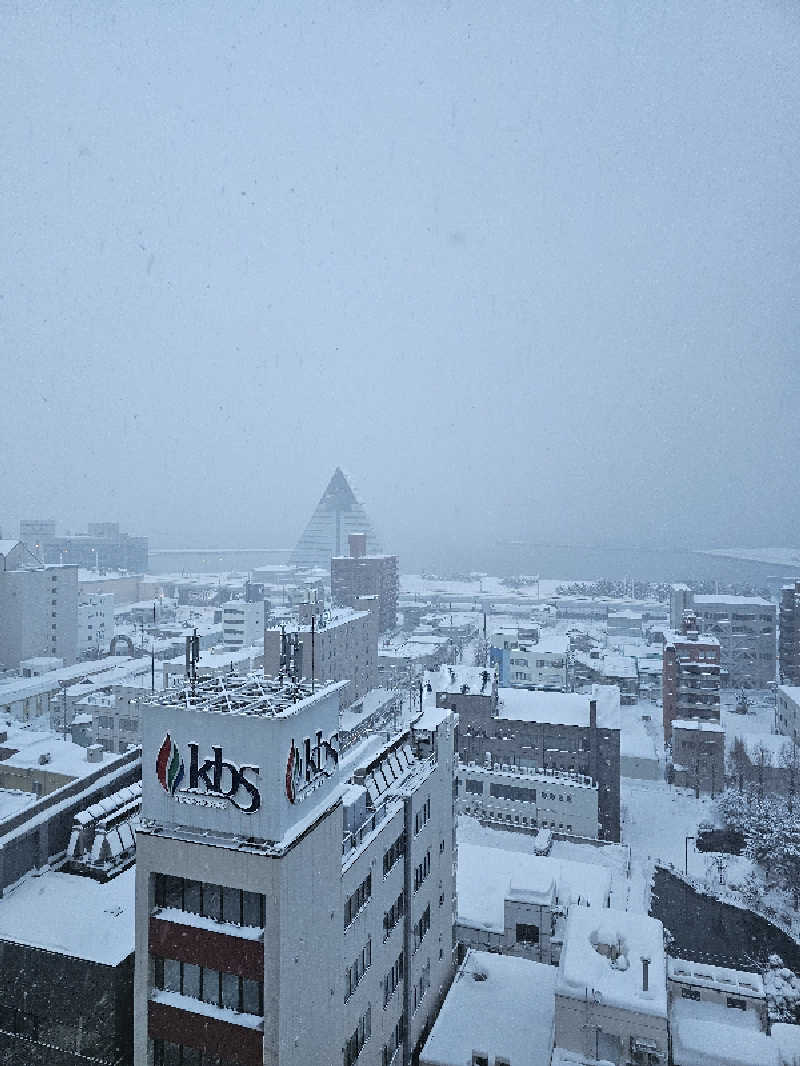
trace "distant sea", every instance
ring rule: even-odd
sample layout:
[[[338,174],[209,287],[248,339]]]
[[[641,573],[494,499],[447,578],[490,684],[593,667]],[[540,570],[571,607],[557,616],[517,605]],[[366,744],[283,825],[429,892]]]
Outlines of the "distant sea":
[[[400,553],[400,571],[451,576],[477,570],[502,577],[523,574],[570,580],[632,580],[659,582],[702,581],[718,582],[722,586],[743,586],[776,590],[800,573],[799,567],[712,555],[697,551],[627,547],[596,547],[543,544],[501,543],[473,552],[438,551],[432,546],[425,552]],[[182,552],[150,550],[150,570],[157,573],[176,572],[214,573],[251,570],[257,567],[286,562],[288,550],[264,549],[200,549]]]

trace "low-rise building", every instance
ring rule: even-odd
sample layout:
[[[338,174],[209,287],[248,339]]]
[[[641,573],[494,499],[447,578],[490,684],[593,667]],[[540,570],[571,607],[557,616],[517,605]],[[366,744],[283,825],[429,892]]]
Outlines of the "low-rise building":
[[[694,787],[697,792],[709,792],[712,797],[725,788],[724,768],[725,735],[723,726],[718,722],[695,719],[687,720],[675,719],[672,723],[672,759],[675,784],[684,787]]]
[[[501,848],[460,842],[457,878],[458,904],[457,937],[462,945],[521,956],[552,965],[558,965],[563,943],[563,922],[572,904],[595,909],[609,908],[612,875],[604,866]]]
[[[592,838],[598,837],[598,785],[592,778],[573,771],[552,771],[502,764],[487,765],[474,762],[467,764],[460,762],[458,768],[458,812],[475,817],[481,824],[535,834],[541,828],[549,828],[568,835]]]
[[[420,1066],[550,1066],[554,1009],[554,990],[557,973],[552,967],[525,959],[470,950],[463,961],[437,1019],[420,1055]]]
[[[507,649],[508,655],[507,680],[505,683],[511,686],[565,692],[568,686],[568,654],[569,644],[567,635],[548,633],[535,642],[520,641]]]
[[[669,1060],[669,1044],[663,923],[651,917],[629,912],[572,906],[567,918],[555,996],[555,1047],[586,1057],[590,1061],[607,1060],[613,1063],[646,1063],[650,1066],[666,1066]]]

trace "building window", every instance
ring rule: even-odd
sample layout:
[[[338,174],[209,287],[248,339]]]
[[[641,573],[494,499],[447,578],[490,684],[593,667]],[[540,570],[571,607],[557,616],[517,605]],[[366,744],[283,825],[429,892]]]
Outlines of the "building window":
[[[483,795],[483,782],[479,780],[467,779],[465,786],[466,793],[473,795]]]
[[[430,908],[430,904],[428,904],[419,919],[415,924],[413,930],[414,946],[413,950],[416,952],[430,928],[431,921]]]
[[[747,1005],[746,1000],[737,997],[729,996],[727,998],[727,1007],[743,1011],[747,1011]]]
[[[344,928],[347,929],[358,913],[367,902],[371,896],[371,873],[366,877],[346,901],[344,908]]]
[[[388,911],[384,912],[383,924],[384,932],[384,940],[388,939],[391,932],[405,913],[405,894],[402,890],[397,898],[393,903]]]
[[[683,986],[681,989],[681,997],[685,999],[700,1001],[701,997],[700,989]]]
[[[361,951],[352,964],[345,971],[345,988],[344,1001],[346,1002],[353,993],[371,964],[371,939],[368,939]]]
[[[236,975],[170,959],[158,959],[154,960],[154,988],[161,990],[168,990],[219,1007],[223,1007],[239,1012],[263,1016],[263,983]]]
[[[430,818],[431,812],[431,803],[430,796],[428,796],[420,810],[415,814],[415,835],[417,835],[427,823]]]
[[[353,1066],[357,1059],[364,1045],[371,1035],[371,1008],[369,1005],[366,1011],[360,1018],[357,1026],[345,1045],[343,1059],[344,1066]]]
[[[416,893],[430,874],[431,866],[431,853],[429,848],[424,857],[422,862],[417,865],[415,869],[414,880],[414,889]]]
[[[401,833],[384,853],[383,860],[383,873],[385,877],[398,861],[403,857],[405,850],[405,834]]]
[[[258,928],[263,928],[265,924],[265,900],[262,894],[210,883],[206,883],[165,874],[157,873],[155,877],[155,901],[157,907],[175,909],[195,914],[221,922]]]
[[[522,923],[516,923],[516,941],[531,944],[538,944],[540,935],[538,927],[534,924]]]
[[[383,982],[383,994],[384,992],[383,1004],[385,1008],[404,976],[404,952],[401,950],[397,958],[389,971],[385,976]]]

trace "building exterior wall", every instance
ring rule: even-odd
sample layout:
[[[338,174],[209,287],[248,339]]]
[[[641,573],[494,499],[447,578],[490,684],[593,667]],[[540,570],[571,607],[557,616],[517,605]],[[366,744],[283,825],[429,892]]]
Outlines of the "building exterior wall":
[[[572,771],[595,780],[598,785],[598,817],[601,839],[620,841],[620,730],[590,725],[580,726],[496,718],[497,696],[475,693],[439,692],[436,696],[438,706],[451,708],[459,715],[459,754],[464,763],[483,761],[488,753],[491,764],[519,765],[539,769]]]
[[[800,686],[800,580],[796,580],[790,585],[784,586],[781,593],[779,617],[780,621],[779,640],[779,672],[781,680],[793,686]]]
[[[77,653],[77,568],[69,566],[10,570],[0,570],[0,663],[8,668],[17,668],[21,660],[44,655],[52,655],[63,659],[66,665],[74,664]]]
[[[720,654],[719,643],[714,639],[692,638],[674,634],[664,648],[662,680],[662,707],[665,742],[671,742],[672,722],[676,719],[687,719],[698,718],[702,720],[720,721]]]
[[[720,643],[720,663],[723,680],[729,687],[751,687],[762,688],[775,681],[776,661],[776,634],[777,616],[776,605],[765,600],[747,597],[726,597],[724,603],[713,597],[696,596],[694,598],[694,609],[704,631],[716,636]]]
[[[223,605],[222,612],[223,634],[223,643],[228,646],[235,647],[251,646],[263,640],[265,619],[264,604],[263,599],[254,601],[238,600],[233,600]]]
[[[78,634],[77,639],[77,656],[83,656],[95,652],[106,651],[114,634],[114,593],[93,593],[82,597],[77,609]]]
[[[455,854],[453,794],[455,721],[445,713],[401,736],[355,776],[371,782],[380,775],[378,766],[401,743],[417,755],[401,784],[359,824],[347,822],[356,808],[342,803],[341,783],[334,772],[297,807],[289,804],[283,770],[276,776],[286,747],[285,727],[297,735],[324,727],[327,703],[314,706],[297,703],[296,718],[222,715],[194,719],[195,711],[167,708],[167,716],[144,729],[144,752],[152,781],[144,780],[141,830],[137,833],[136,900],[135,1063],[156,1064],[164,1042],[225,1051],[231,1061],[248,1066],[325,1066],[356,1061],[346,1050],[363,1041],[357,1056],[359,1066],[407,1065],[414,1045],[425,1035],[453,974]],[[252,822],[213,800],[198,807],[185,781],[176,804],[152,775],[154,746],[166,727],[179,748],[182,734],[203,737],[214,735],[234,764],[249,743],[262,802]],[[214,1016],[193,997],[165,996],[156,990],[161,968],[180,964],[236,976],[262,985],[262,1016]],[[245,930],[234,921],[202,919],[159,898],[164,876],[204,882],[212,899],[217,886],[223,886],[222,905],[238,890],[264,898],[258,923]],[[399,896],[404,902],[392,924],[389,915]],[[250,825],[257,836],[242,836]],[[427,916],[422,937],[418,922]],[[401,1033],[400,1051],[392,1042]]]
[[[724,732],[719,724],[698,722],[691,723],[674,720],[672,732],[672,758],[675,769],[676,783],[715,795],[724,789],[724,767],[725,737]]]
[[[534,832],[541,828],[549,828],[577,836],[598,838],[598,786],[588,778],[569,773],[549,774],[544,771],[509,766],[487,769],[479,765],[462,765],[458,766],[458,812],[469,815],[486,824],[492,824],[525,832]]]
[[[567,691],[567,651],[557,652],[538,648],[535,644],[508,648],[508,683],[513,687],[527,687],[555,691]]]
[[[577,999],[557,993],[555,1012],[555,1045],[591,1059],[607,1059],[612,1062],[625,1063],[634,1061],[630,1053],[632,1041],[645,1039],[653,1042],[657,1049],[658,1060],[650,1060],[654,1066],[665,1066],[668,1061],[668,1026],[666,1017],[636,1012],[594,1000],[588,988],[585,998]]]
[[[800,743],[800,687],[784,685],[779,685],[777,690],[776,705],[776,727],[778,732]]]
[[[397,610],[399,590],[398,556],[334,556],[331,560],[331,596],[335,605],[356,608],[359,596],[378,596],[378,618],[379,632],[396,629],[397,623]]]
[[[374,612],[357,612],[347,611],[338,614],[334,612],[329,622],[317,622],[315,630],[314,676],[317,681],[347,681],[348,685],[342,694],[342,705],[346,706],[362,696],[377,685],[378,640],[377,617]],[[282,629],[268,626],[264,631],[264,674],[269,677],[277,676],[281,669]],[[286,632],[297,633],[302,645],[300,665],[295,662],[297,676],[311,680],[311,629],[307,624]]]

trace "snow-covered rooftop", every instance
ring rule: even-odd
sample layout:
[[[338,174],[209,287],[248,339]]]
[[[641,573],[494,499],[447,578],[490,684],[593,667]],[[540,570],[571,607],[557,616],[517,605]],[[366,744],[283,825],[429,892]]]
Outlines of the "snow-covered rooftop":
[[[600,998],[600,1002],[634,1012],[667,1016],[666,972],[662,922],[649,916],[616,910],[571,906],[567,919],[563,949],[559,965],[558,994],[583,1000],[588,989]],[[648,960],[648,989],[643,988],[643,957]]]
[[[554,990],[557,973],[554,967],[516,957],[473,951],[469,951],[452,985],[420,1057],[420,1062],[426,1066],[464,1066],[471,1063],[473,1050],[483,1050],[492,1062],[497,1055],[502,1055],[514,1066],[550,1066],[554,1010]]]
[[[0,902],[0,939],[25,944],[53,952],[115,966],[134,951],[134,914],[135,868],[131,868],[104,884],[84,876],[49,870],[31,873],[13,887],[6,890]]]
[[[696,719],[676,719],[672,721],[672,730],[678,729],[691,730],[699,732],[708,732],[725,733],[724,726],[719,722],[708,720],[702,720]]]
[[[565,909],[568,904],[579,902],[597,910],[605,906],[611,887],[611,872],[603,866],[466,843],[460,843],[457,876],[458,920],[464,924],[501,933],[504,928],[504,901],[508,896],[550,906],[557,895],[559,904]]]
[[[0,763],[1,767],[30,768],[77,778],[95,772],[101,764],[88,762],[87,749],[75,743],[69,738],[65,741],[63,734],[50,730],[36,730],[24,727],[12,721],[7,728],[8,735],[3,747],[14,752]],[[120,758],[116,754],[102,751],[102,764],[108,765]]]
[[[776,609],[776,605],[768,600],[761,597],[726,595],[695,595],[694,602],[697,607],[708,606],[755,606]]]
[[[595,685],[590,695],[509,688],[500,688],[499,693],[497,717],[501,719],[580,726],[588,726],[590,718],[590,700],[595,699],[597,703],[597,725],[602,728],[620,728],[619,690],[615,686]]]
[[[763,978],[757,973],[737,970],[692,961],[680,958],[668,958],[668,976],[672,981],[703,987],[719,989],[752,997],[761,997],[765,995]]]
[[[673,1060],[677,1066],[781,1066],[781,1056],[777,1042],[760,1031],[756,1012],[728,1009],[724,1004],[680,999],[675,999],[670,1012]]]

